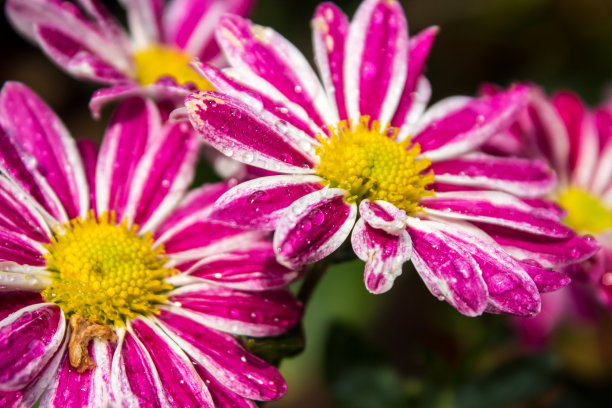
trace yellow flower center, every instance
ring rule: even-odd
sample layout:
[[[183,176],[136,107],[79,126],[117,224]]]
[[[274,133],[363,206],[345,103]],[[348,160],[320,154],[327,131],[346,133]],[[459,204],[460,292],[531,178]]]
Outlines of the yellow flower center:
[[[419,202],[422,197],[433,195],[433,191],[425,188],[435,180],[432,172],[425,173],[431,162],[427,159],[417,159],[421,147],[407,139],[398,144],[395,140],[397,129],[390,133],[389,125],[382,130],[379,121],[373,121],[370,127],[368,116],[362,116],[356,128],[342,120],[337,127],[330,127],[330,138],[318,136],[322,144],[315,149],[321,163],[316,167],[316,173],[325,180],[330,187],[342,188],[348,192],[346,199],[349,202],[359,202],[364,199],[388,201],[409,214],[421,209]]]
[[[137,69],[136,79],[143,85],[147,85],[155,83],[160,77],[167,76],[171,76],[180,84],[184,84],[188,82],[192,82],[201,90],[208,90],[212,89],[211,84],[194,71],[188,64],[191,58],[188,54],[178,49],[162,45],[153,45],[153,46],[140,50],[134,54],[134,58]]]
[[[125,220],[118,226],[115,221],[115,213],[105,213],[96,218],[91,211],[85,219],[78,218],[74,219],[53,237],[47,247],[47,267],[52,276],[52,284],[41,293],[46,301],[58,304],[68,317],[74,314],[80,315],[86,320],[108,325],[122,325],[125,321],[140,315],[146,315],[158,312],[155,305],[166,300],[166,294],[174,287],[165,282],[164,278],[176,272],[163,266],[166,262],[163,247],[153,248],[153,240],[150,234],[137,235],[138,226],[129,228]]]
[[[576,187],[569,187],[559,196],[558,203],[569,213],[563,221],[570,227],[581,233],[597,234],[607,229],[612,228],[612,212],[603,204],[599,198],[580,188]]]

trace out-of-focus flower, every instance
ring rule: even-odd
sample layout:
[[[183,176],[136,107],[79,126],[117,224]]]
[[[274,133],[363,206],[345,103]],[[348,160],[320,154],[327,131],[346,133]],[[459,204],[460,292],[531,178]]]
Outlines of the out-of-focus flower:
[[[236,160],[280,174],[255,179],[238,185],[219,198],[211,215],[235,224],[275,230],[274,248],[281,263],[294,267],[320,260],[338,248],[351,232],[354,251],[365,263],[365,284],[372,293],[389,291],[404,262],[411,260],[431,292],[467,315],[478,315],[485,311],[531,315],[540,311],[540,291],[554,290],[568,283],[566,276],[510,256],[484,232],[500,230],[522,241],[543,241],[539,251],[576,262],[591,256],[598,246],[591,238],[582,239],[560,222],[560,214],[551,203],[534,198],[548,192],[555,184],[554,173],[541,161],[499,158],[475,151],[483,142],[512,123],[525,104],[528,88],[520,85],[494,96],[478,98],[456,97],[443,100],[422,114],[430,93],[429,83],[421,74],[437,28],[428,29],[409,40],[406,20],[398,1],[366,0],[359,8],[352,22],[331,2],[320,5],[312,21],[315,54],[323,85],[295,47],[273,30],[233,15],[221,19],[216,35],[232,67],[222,71],[202,63],[193,64],[219,92],[201,92],[186,98],[186,111],[192,123],[208,143]],[[576,248],[569,256],[567,247]]]
[[[563,221],[578,232],[592,234],[602,244],[602,249],[591,259],[578,265],[572,265],[568,270],[573,279],[582,286],[577,299],[573,291],[565,291],[564,301],[557,299],[553,302],[560,311],[554,315],[556,323],[567,310],[576,310],[571,305],[577,301],[582,304],[586,287],[590,287],[590,296],[599,298],[608,308],[612,308],[612,105],[605,104],[593,110],[586,107],[577,95],[567,91],[559,92],[549,99],[541,89],[534,87],[530,94],[530,102],[526,110],[508,132],[497,135],[488,142],[484,149],[499,154],[545,159],[557,173],[559,182],[555,190],[549,196],[565,210]],[[537,321],[520,322],[530,331],[541,323]],[[484,92],[495,95],[496,88],[487,86]],[[547,323],[542,326],[549,332],[556,324]]]
[[[209,84],[194,72],[187,64],[191,58],[196,57],[204,61],[214,61],[219,59],[220,53],[213,36],[213,27],[223,13],[247,14],[252,6],[253,0],[173,0],[166,3],[160,0],[124,0],[130,30],[127,34],[99,0],[78,0],[79,7],[71,2],[59,0],[7,0],[6,5],[6,14],[16,29],[29,40],[37,44],[60,67],[73,76],[113,86],[96,92],[89,105],[96,116],[102,104],[110,100],[142,93],[151,96],[169,98],[180,102],[192,89],[210,89]]]
[[[275,368],[246,351],[232,335],[267,336],[283,333],[299,319],[302,307],[283,286],[296,277],[296,273],[276,263],[271,243],[264,233],[222,225],[208,217],[215,199],[228,189],[227,183],[205,185],[186,194],[192,179],[199,143],[188,123],[162,123],[155,103],[135,97],[121,103],[111,122],[99,153],[93,144],[84,140],[76,144],[55,114],[26,86],[7,82],[0,93],[0,372],[0,406],[30,407],[42,396],[41,406],[91,407],[124,406],[210,407],[215,406],[256,407],[252,400],[272,400],[284,395],[287,386]]]

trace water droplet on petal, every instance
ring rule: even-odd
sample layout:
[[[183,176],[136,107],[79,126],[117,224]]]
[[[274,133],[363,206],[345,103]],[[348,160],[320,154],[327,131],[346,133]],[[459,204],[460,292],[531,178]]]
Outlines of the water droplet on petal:
[[[251,204],[268,202],[270,198],[269,194],[265,191],[261,190],[259,190],[252,193],[252,194],[248,196],[247,201]]]
[[[316,226],[320,226],[325,220],[325,215],[321,210],[317,209],[315,209],[309,214],[310,218],[312,221]]]
[[[286,163],[289,164],[293,164],[293,159],[291,155],[287,153],[282,153],[281,156],[281,160]]]

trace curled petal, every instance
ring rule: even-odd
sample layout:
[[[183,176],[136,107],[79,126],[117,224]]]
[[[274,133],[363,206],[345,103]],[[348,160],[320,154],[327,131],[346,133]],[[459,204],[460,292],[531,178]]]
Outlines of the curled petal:
[[[357,221],[353,230],[352,237],[352,246],[357,256],[362,260],[366,262],[364,278],[367,290],[375,294],[379,294],[388,291],[392,286],[394,281],[402,272],[402,265],[410,259],[412,251],[412,244],[409,234],[404,230],[400,235],[392,235],[380,229],[373,228],[362,218]]]
[[[356,205],[344,202],[345,191],[337,188],[325,188],[325,189],[313,192],[295,201],[284,213],[278,224],[273,241],[278,261],[290,268],[295,268],[321,259],[330,254],[339,247],[349,234],[355,222],[357,211]]]

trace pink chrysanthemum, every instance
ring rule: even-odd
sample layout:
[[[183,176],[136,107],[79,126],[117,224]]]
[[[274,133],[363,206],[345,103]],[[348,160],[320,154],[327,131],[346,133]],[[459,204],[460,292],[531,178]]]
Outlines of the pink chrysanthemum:
[[[491,139],[483,148],[493,153],[507,155],[511,154],[543,159],[557,172],[559,181],[555,189],[549,194],[564,210],[564,222],[579,232],[594,235],[603,247],[590,261],[569,267],[570,275],[583,284],[583,290],[590,286],[590,296],[599,298],[607,307],[612,308],[612,213],[612,105],[605,104],[593,110],[586,107],[577,95],[567,91],[559,92],[549,99],[541,89],[533,86],[528,107],[513,126],[506,132]],[[555,300],[557,313],[549,314],[549,319],[522,322],[533,331],[537,331],[536,325],[540,325],[542,336],[553,327],[563,314],[563,309],[570,309],[575,297],[572,292],[565,291],[565,297],[556,296]],[[530,248],[513,241],[507,247],[519,256],[528,256],[543,264],[550,266],[567,263],[568,253],[554,252],[545,257]],[[497,88],[488,86],[484,92],[491,94],[497,93]],[[502,236],[500,242],[505,245],[507,238]]]
[[[201,92],[186,98],[186,111],[193,125],[211,145],[239,161],[281,174],[255,179],[236,186],[219,199],[211,216],[234,220],[234,224],[275,230],[274,245],[280,263],[293,267],[322,259],[340,246],[351,232],[354,251],[365,263],[365,284],[373,294],[387,291],[410,259],[432,293],[467,315],[478,315],[485,311],[530,315],[540,311],[540,291],[553,290],[568,283],[567,277],[524,259],[511,257],[484,232],[498,230],[557,241],[556,252],[572,247],[573,262],[593,255],[598,245],[590,239],[583,239],[560,223],[560,215],[549,203],[534,198],[550,190],[555,184],[554,174],[543,162],[512,158],[502,159],[474,151],[487,139],[508,126],[526,103],[527,87],[517,86],[496,96],[479,98],[455,97],[443,100],[421,115],[430,93],[428,82],[421,74],[437,28],[429,28],[409,40],[406,20],[398,1],[365,0],[351,22],[332,2],[320,5],[312,21],[315,56],[323,82],[323,87],[301,53],[278,33],[236,16],[224,16],[217,27],[216,36],[232,68],[221,70],[197,62],[193,64],[219,92]]]
[[[95,115],[103,104],[112,99],[120,98],[141,93],[157,97],[168,97],[181,102],[190,89],[180,85],[189,84],[200,89],[210,89],[209,85],[187,65],[190,58],[195,57],[205,61],[214,61],[220,58],[219,49],[213,37],[213,27],[223,13],[246,15],[252,6],[253,0],[173,0],[168,2],[148,0],[129,0],[121,2],[126,6],[129,34],[122,28],[99,0],[78,0],[79,7],[72,2],[51,0],[8,0],[6,4],[7,16],[16,29],[31,41],[35,43],[60,67],[73,76],[113,86],[96,92],[89,104]]]
[[[159,111],[152,102],[139,98],[124,100],[112,119],[99,153],[90,141],[75,143],[54,113],[29,89],[18,83],[6,83],[0,94],[0,363],[0,407],[30,407],[42,396],[40,407],[165,406],[169,407],[256,406],[252,400],[273,400],[283,395],[287,387],[275,368],[246,351],[232,335],[272,336],[288,330],[300,317],[301,305],[282,287],[296,277],[296,273],[276,263],[271,243],[264,233],[222,225],[208,217],[214,201],[229,188],[227,183],[207,185],[186,194],[193,175],[198,149],[197,138],[186,123],[162,123]]]

